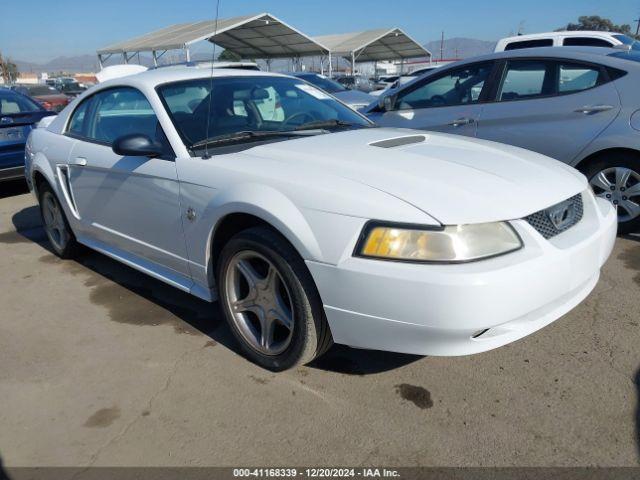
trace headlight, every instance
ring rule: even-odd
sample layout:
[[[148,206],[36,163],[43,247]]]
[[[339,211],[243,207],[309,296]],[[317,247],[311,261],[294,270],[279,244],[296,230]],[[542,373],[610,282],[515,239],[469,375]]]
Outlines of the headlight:
[[[473,261],[504,254],[517,250],[523,246],[521,239],[512,227],[506,222],[488,223],[449,226],[432,228],[416,226],[384,225],[370,223],[365,227],[355,255],[381,259],[414,262],[436,262],[455,263]]]

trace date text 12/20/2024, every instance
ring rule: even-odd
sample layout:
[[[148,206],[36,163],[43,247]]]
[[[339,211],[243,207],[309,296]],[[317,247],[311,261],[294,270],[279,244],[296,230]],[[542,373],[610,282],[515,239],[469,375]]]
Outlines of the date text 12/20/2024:
[[[301,469],[291,468],[238,468],[233,470],[233,477],[240,478],[244,477],[249,478],[253,477],[258,478],[291,478],[295,477],[312,478],[355,478],[359,477],[368,478],[400,478],[401,476],[398,470],[383,468],[305,468]]]

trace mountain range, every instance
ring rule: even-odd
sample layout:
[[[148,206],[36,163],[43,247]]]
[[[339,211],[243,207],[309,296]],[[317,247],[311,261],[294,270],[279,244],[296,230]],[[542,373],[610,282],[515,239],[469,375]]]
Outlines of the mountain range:
[[[47,72],[51,73],[60,72],[76,73],[81,72],[93,72],[99,69],[96,54],[84,54],[75,56],[63,56],[57,57],[45,63],[36,63],[16,59],[12,60],[17,66],[20,72],[29,72],[38,73]],[[445,40],[442,57],[447,59],[454,58],[467,58],[492,52],[496,42],[467,38],[458,37]],[[428,41],[424,46],[432,53],[434,59],[439,59],[441,55],[441,40]],[[140,58],[140,63],[147,66],[152,65],[152,60],[150,56],[142,54]],[[206,60],[206,54],[193,54],[192,60]],[[136,58],[131,62],[138,63],[138,59]]]

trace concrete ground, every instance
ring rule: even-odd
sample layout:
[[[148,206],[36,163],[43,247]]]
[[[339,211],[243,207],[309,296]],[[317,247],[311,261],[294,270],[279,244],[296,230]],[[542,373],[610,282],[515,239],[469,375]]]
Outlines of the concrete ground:
[[[215,306],[202,302],[96,253],[88,252],[77,261],[61,261],[49,252],[35,203],[20,184],[0,184],[0,455],[6,466],[166,465],[231,466],[338,465],[453,466],[636,466],[639,458],[640,328],[640,239],[619,239],[595,291],[574,311],[535,335],[489,353],[459,358],[429,358],[336,347],[315,364],[277,375],[263,370],[243,359]]]

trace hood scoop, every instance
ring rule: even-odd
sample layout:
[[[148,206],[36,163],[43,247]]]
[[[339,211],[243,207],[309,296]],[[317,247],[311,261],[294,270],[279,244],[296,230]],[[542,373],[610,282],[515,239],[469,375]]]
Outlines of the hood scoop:
[[[393,148],[412,144],[421,143],[426,140],[426,135],[412,135],[410,136],[405,136],[382,140],[383,141],[378,141],[368,144],[371,146],[382,148]]]

